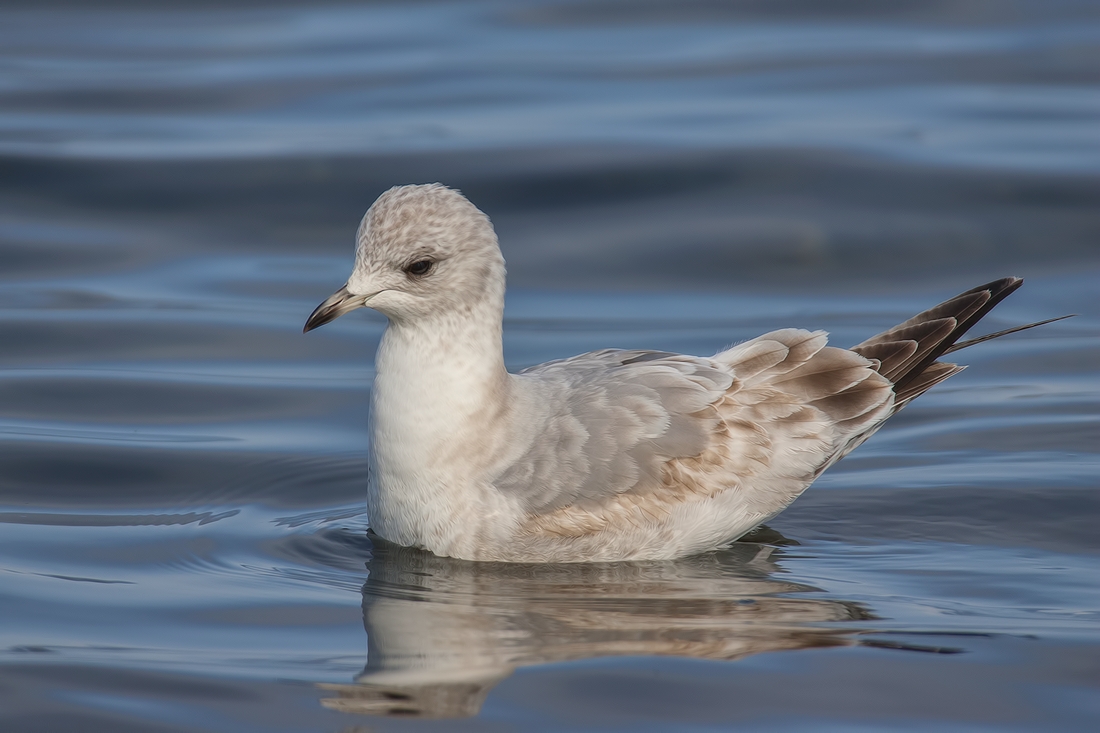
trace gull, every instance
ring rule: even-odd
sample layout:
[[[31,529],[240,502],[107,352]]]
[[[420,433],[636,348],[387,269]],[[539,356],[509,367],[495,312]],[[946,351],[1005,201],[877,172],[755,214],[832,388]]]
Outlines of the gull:
[[[501,348],[506,266],[490,219],[457,191],[439,184],[397,186],[383,193],[367,211],[358,230],[355,264],[347,283],[315,309],[304,326],[306,332],[365,305],[389,319],[376,354],[376,375],[371,394],[367,513],[371,530],[387,541],[465,560],[517,562],[599,562],[673,559],[721,548],[780,513],[829,467],[867,439],[911,400],[965,368],[938,358],[968,345],[1040,324],[1029,324],[961,343],[960,337],[1023,282],[1011,276],[967,291],[849,349],[828,346],[826,332],[788,328],[767,333],[706,358],[659,351],[605,349],[508,373]]]

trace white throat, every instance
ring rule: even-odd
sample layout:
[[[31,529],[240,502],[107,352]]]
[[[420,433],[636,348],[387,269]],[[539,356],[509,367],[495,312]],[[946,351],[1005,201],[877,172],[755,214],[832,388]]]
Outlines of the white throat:
[[[376,376],[371,398],[371,474],[368,489],[368,516],[374,530],[395,543],[424,546],[444,554],[451,543],[468,541],[477,532],[461,517],[471,499],[486,489],[476,484],[494,458],[506,425],[511,383],[503,361],[501,329],[504,294],[464,309],[410,322],[392,321],[383,335],[376,358]]]

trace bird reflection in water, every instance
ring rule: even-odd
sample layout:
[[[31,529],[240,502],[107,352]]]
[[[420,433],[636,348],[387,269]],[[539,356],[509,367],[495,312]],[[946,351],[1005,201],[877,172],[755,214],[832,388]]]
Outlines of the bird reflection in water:
[[[426,552],[387,544],[376,537],[363,592],[363,613],[368,642],[367,664],[354,684],[321,684],[332,695],[322,702],[328,708],[351,713],[439,718],[476,716],[489,690],[519,667],[600,657],[669,655],[710,660],[733,660],[760,652],[853,645],[853,635],[866,629],[823,625],[833,622],[869,620],[875,617],[858,603],[804,596],[821,590],[776,576],[783,537],[765,528],[724,550],[675,561],[550,565],[471,562],[439,557]]]

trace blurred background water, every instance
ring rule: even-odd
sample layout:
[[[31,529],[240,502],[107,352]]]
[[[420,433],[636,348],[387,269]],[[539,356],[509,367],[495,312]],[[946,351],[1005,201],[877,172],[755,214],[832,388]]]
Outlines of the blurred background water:
[[[0,725],[4,731],[675,730],[1094,730],[1100,711],[1100,15],[1096,3],[1053,0],[870,3],[563,0],[337,3],[46,3],[0,9]],[[363,311],[303,337],[304,317],[347,277],[358,218],[378,194],[395,184],[437,180],[462,189],[496,224],[511,271],[505,356],[513,369],[607,345],[707,353],[775,327],[827,328],[838,345],[854,343],[957,291],[1012,273],[1028,283],[988,319],[990,330],[1071,312],[1080,317],[966,351],[971,369],[916,402],[764,530],[726,551],[678,562],[576,567],[470,565],[371,543],[364,513],[366,407],[381,319]]]

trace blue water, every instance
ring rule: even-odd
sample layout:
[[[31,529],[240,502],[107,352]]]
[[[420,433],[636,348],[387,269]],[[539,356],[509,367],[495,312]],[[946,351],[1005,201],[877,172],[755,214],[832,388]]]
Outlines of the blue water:
[[[547,2],[177,5],[48,3],[0,13],[0,726],[2,731],[718,730],[1093,730],[1100,715],[1100,35],[1100,12],[1089,2],[849,3]],[[305,316],[347,277],[358,218],[379,193],[394,184],[438,180],[460,188],[495,221],[509,266],[505,358],[512,369],[611,345],[705,354],[776,327],[829,329],[835,344],[853,344],[954,293],[1007,274],[1025,276],[1025,286],[987,318],[986,331],[1072,312],[1079,317],[964,351],[970,369],[919,399],[764,529],[724,551],[675,562],[560,567],[460,563],[372,541],[364,508],[367,402],[382,319],[363,310],[303,336]]]

